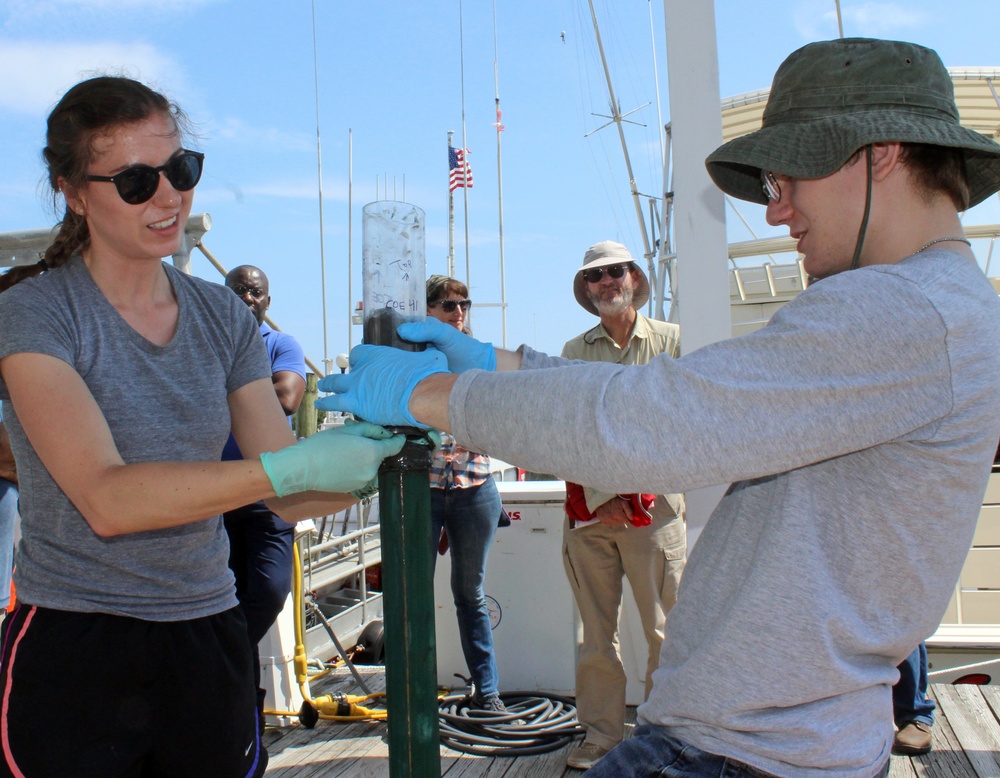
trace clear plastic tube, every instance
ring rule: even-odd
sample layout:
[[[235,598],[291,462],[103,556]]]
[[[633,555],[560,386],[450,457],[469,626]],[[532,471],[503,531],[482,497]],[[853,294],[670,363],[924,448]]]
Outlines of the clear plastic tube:
[[[400,323],[424,320],[426,315],[425,218],[423,210],[411,204],[397,201],[377,201],[364,206],[362,220],[363,326],[363,342],[367,344],[389,346],[411,351],[423,350],[424,345],[411,343],[398,337],[396,330]]]

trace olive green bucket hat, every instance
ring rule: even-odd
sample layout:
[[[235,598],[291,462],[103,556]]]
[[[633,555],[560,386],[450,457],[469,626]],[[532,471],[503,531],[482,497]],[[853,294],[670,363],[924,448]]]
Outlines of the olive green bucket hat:
[[[705,160],[709,174],[720,189],[737,198],[763,204],[767,202],[759,179],[762,168],[795,178],[820,178],[835,172],[858,150],[869,144],[892,141],[928,144],[964,150],[971,207],[1000,189],[1000,145],[977,132],[961,126],[950,75],[935,51],[912,43],[858,38],[811,43],[792,53],[776,71],[760,130],[725,143]]]

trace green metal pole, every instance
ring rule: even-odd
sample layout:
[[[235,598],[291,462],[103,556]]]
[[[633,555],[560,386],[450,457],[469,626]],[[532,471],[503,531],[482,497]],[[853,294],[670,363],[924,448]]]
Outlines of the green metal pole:
[[[301,403],[295,414],[295,431],[298,438],[309,437],[317,431],[317,412],[315,406],[315,401],[318,396],[318,376],[311,372],[306,375],[306,386]]]
[[[440,764],[433,579],[429,475],[433,448],[424,434],[412,427],[399,430],[407,433],[407,442],[400,454],[384,461],[379,472],[379,491],[382,557],[389,764],[391,778],[440,778]]]

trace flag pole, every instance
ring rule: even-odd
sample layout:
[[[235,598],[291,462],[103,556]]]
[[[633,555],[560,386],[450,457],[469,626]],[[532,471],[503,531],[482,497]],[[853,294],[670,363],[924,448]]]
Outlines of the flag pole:
[[[502,154],[501,134],[504,129],[500,105],[498,78],[498,52],[496,26],[496,0],[493,0],[494,61],[496,124],[497,161],[498,175],[498,226],[501,305],[502,347],[506,349],[507,345],[507,335],[506,318],[507,311],[505,291],[504,235],[503,231]]]
[[[448,200],[448,214],[449,236],[447,264],[447,275],[453,278],[455,275],[455,258],[454,247],[455,237],[453,188],[450,179],[450,169],[449,171]],[[453,141],[454,131],[448,131],[448,152],[450,157]]]

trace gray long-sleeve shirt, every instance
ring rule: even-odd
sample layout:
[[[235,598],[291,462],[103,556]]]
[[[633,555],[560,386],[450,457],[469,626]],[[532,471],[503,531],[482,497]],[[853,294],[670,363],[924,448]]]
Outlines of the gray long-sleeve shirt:
[[[685,491],[712,484],[733,482],[693,549],[670,621],[650,699],[640,710],[640,722],[661,725],[695,747],[736,758],[780,776],[871,776],[888,759],[892,735],[890,686],[898,679],[895,667],[940,621],[967,553],[1000,431],[1000,300],[977,266],[956,253],[935,249],[899,262],[842,273],[812,285],[757,333],[705,347],[677,360],[659,358],[638,368],[601,364],[568,366],[525,348],[522,370],[505,374],[470,372],[458,378],[449,406],[450,423],[460,444],[542,471],[611,491]],[[614,410],[624,407],[661,423],[637,425]]]

